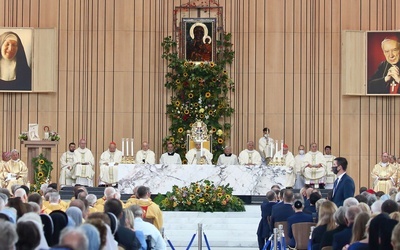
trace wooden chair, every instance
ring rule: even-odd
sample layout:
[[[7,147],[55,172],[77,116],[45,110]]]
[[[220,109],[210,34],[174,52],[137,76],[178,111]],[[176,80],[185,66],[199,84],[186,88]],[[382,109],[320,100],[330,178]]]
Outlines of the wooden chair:
[[[332,250],[333,249],[332,246],[326,246],[322,248],[320,249],[322,250]]]
[[[274,224],[274,228],[278,228],[278,227],[280,224],[283,225],[285,239],[287,239],[288,235],[288,226],[287,221],[281,221],[279,222],[275,222]]]
[[[311,230],[311,227],[316,225],[316,223],[308,222],[304,222],[302,223],[296,223],[292,225],[292,229],[294,240],[295,238],[296,245],[296,249],[299,250],[307,250],[308,246],[308,243]]]

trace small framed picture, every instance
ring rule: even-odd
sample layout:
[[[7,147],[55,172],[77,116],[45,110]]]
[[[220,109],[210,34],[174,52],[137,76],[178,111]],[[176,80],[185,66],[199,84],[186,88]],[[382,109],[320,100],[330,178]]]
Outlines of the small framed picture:
[[[37,141],[40,140],[39,133],[39,125],[37,124],[29,124],[29,129],[28,134],[29,140],[33,141]]]

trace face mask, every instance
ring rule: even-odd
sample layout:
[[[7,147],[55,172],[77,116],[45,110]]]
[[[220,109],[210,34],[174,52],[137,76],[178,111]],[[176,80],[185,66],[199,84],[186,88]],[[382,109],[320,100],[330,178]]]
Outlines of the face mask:
[[[264,137],[267,138],[269,137],[269,134],[264,134]]]
[[[337,168],[339,167],[335,166],[337,167],[332,167],[332,171],[335,175],[336,174],[338,173],[338,169]]]
[[[302,155],[304,155],[305,151],[303,150],[299,150],[299,154]]]

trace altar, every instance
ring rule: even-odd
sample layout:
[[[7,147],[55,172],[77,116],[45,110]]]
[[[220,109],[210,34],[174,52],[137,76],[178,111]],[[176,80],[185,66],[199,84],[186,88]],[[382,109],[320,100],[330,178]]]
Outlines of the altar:
[[[213,181],[215,185],[224,185],[229,184],[233,189],[233,195],[265,195],[271,188],[271,186],[276,184],[281,187],[285,187],[286,183],[287,168],[283,166],[265,166],[223,165],[219,166],[215,165],[166,165],[156,164],[152,165],[146,164],[120,164],[118,167],[118,188],[121,194],[132,194],[134,187],[142,185],[149,187],[153,195],[159,193],[164,194],[169,191],[172,191],[172,186],[175,185],[181,187],[190,185],[190,183],[202,180],[208,180]]]

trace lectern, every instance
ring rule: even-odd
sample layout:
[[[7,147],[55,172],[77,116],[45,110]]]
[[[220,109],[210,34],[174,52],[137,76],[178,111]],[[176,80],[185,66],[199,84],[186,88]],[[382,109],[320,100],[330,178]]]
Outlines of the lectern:
[[[27,161],[26,164],[28,168],[28,179],[30,183],[33,183],[33,172],[34,174],[32,163],[32,159],[42,153],[44,157],[46,157],[50,162],[51,160],[51,149],[56,146],[58,145],[58,141],[50,141],[41,140],[37,141],[24,141],[20,142],[28,149],[28,158],[27,156],[28,162]]]

